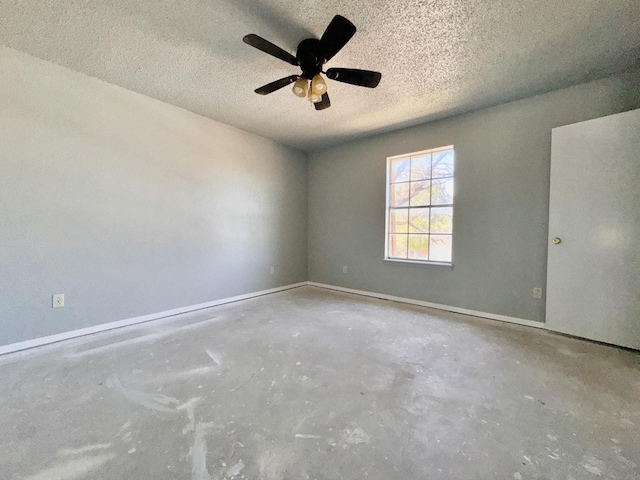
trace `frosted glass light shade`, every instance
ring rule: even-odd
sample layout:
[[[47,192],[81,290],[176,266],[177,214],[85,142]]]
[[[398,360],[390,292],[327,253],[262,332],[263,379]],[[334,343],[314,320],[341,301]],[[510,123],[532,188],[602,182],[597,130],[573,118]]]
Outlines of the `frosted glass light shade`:
[[[317,74],[313,77],[312,82],[312,89],[314,93],[319,95],[321,96],[325,93],[327,92],[327,86],[325,81],[320,74]]]
[[[307,79],[303,77],[299,77],[294,84],[292,90],[295,95],[301,98],[306,97],[309,90],[309,85]]]
[[[309,101],[314,102],[312,103],[317,103],[321,101],[321,95],[318,94],[313,91],[313,88],[309,89],[308,97]]]

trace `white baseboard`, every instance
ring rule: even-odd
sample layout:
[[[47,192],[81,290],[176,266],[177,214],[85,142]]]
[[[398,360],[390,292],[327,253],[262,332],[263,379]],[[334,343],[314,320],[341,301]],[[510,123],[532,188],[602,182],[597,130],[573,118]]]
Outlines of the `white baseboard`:
[[[431,308],[450,312],[457,313],[515,324],[531,327],[546,329],[545,323],[502,315],[472,310],[413,299],[366,291],[364,291],[314,282],[306,282],[311,286],[370,297]]]
[[[532,327],[546,329],[545,323],[502,315],[483,312],[390,295],[313,282],[306,281],[280,287],[269,289],[184,307],[126,319],[62,333],[6,345],[0,347],[0,355],[7,354],[55,343],[70,339],[143,323],[230,303],[301,287],[306,285],[348,293],[403,303],[427,307],[435,309],[510,323]]]
[[[71,331],[2,346],[0,346],[0,355],[7,354],[55,343],[70,339],[115,329],[147,322],[194,311],[253,298],[283,291],[308,285],[308,281],[298,283],[226,298],[203,303],[150,314]]]

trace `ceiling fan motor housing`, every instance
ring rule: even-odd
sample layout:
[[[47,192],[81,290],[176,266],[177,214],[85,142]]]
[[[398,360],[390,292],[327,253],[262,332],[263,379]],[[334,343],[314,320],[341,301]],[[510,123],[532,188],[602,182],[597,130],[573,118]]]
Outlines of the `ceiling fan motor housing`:
[[[320,40],[311,38],[302,41],[298,46],[296,56],[299,62],[300,67],[302,71],[302,76],[310,80],[317,74],[321,73],[323,65],[325,61]]]

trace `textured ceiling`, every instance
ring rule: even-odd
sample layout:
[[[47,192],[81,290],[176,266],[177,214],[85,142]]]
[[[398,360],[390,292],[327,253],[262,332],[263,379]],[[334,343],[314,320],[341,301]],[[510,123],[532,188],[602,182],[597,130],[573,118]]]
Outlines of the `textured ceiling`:
[[[0,43],[100,79],[307,151],[377,132],[386,131],[591,80],[635,66],[640,56],[640,0],[492,0],[354,1],[320,0],[0,0]],[[242,36],[253,32],[294,53],[300,39],[320,36],[335,13],[349,18],[359,28],[354,38],[327,66],[372,69],[383,73],[381,85],[374,90],[328,81],[332,108],[318,112],[286,88],[265,97],[252,93],[256,87],[296,72],[294,67],[243,44]]]

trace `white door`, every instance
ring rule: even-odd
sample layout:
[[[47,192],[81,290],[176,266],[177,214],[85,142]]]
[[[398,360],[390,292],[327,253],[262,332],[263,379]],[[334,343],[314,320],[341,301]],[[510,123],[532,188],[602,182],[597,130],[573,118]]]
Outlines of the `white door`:
[[[546,315],[548,329],[577,336],[640,350],[640,110],[636,110],[552,129],[552,142]]]

